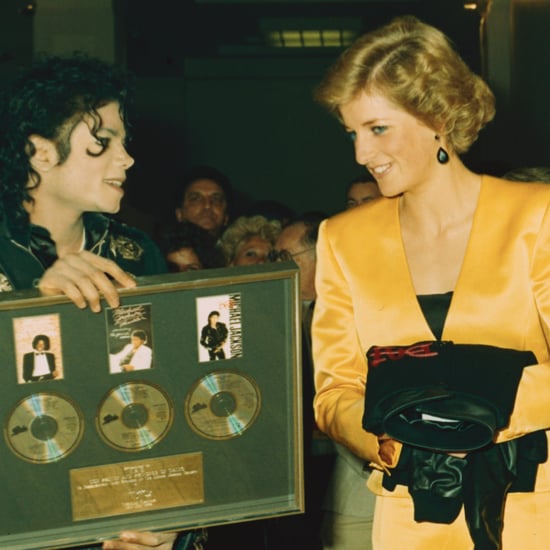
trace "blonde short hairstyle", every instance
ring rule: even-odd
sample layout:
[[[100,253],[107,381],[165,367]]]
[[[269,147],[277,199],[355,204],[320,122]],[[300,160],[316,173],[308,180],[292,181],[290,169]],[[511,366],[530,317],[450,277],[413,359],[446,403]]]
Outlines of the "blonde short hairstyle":
[[[450,41],[442,32],[412,16],[401,16],[386,25],[362,36],[343,53],[327,74],[315,92],[315,99],[338,116],[341,107],[357,97],[361,92],[378,93],[422,122],[437,133],[445,136],[449,144],[458,154],[466,152],[477,138],[480,130],[495,116],[494,95],[486,83],[477,75],[472,72],[458,54]]]
[[[281,231],[281,225],[279,221],[275,220],[269,220],[263,216],[259,215],[249,217],[243,216],[238,218],[225,230],[218,243],[224,255],[227,264],[229,264],[234,260],[240,245],[253,236],[258,236],[269,241],[273,246]]]

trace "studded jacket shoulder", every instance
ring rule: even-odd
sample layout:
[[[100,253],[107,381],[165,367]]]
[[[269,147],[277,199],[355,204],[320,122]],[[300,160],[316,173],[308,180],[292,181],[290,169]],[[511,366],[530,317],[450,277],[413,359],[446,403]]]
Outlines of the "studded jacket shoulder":
[[[123,269],[135,276],[153,275],[166,272],[166,265],[160,250],[151,238],[142,231],[100,214],[88,213],[84,217],[86,236],[86,249],[100,256],[113,260]],[[46,230],[28,225],[24,227],[10,226],[9,220],[4,220],[0,233],[0,292],[33,288],[48,266],[48,257],[51,264],[55,260],[55,246]]]

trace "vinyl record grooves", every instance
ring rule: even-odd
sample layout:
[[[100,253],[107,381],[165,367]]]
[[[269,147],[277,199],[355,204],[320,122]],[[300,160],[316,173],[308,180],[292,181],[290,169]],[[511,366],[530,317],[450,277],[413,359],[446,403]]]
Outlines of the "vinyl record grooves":
[[[108,444],[120,450],[127,451],[138,451],[149,449],[159,442],[167,433],[173,421],[173,409],[169,397],[157,386],[144,382],[129,382],[120,385],[110,391],[103,400],[98,411],[96,422],[99,433]]]
[[[204,437],[211,439],[229,439],[240,435],[251,426],[259,414],[261,406],[261,397],[259,388],[254,380],[250,377],[234,371],[224,370],[210,373],[199,380],[194,384],[187,396],[185,404],[185,412],[187,420],[194,431]]]
[[[18,403],[10,413],[4,429],[5,438],[11,450],[22,459],[35,463],[45,463],[54,462],[66,456],[76,448],[82,437],[84,427],[82,414],[73,403],[66,398],[54,393],[43,392],[29,396]]]

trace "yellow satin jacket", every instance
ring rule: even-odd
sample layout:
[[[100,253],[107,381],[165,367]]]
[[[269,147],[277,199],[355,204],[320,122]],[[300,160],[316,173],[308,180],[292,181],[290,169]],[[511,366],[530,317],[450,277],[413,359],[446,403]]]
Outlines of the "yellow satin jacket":
[[[337,215],[323,222],[318,233],[316,281],[317,295],[313,325],[313,345],[316,393],[314,405],[318,426],[329,435],[381,470],[396,465],[399,455],[399,445],[390,465],[383,463],[378,454],[377,437],[364,431],[361,424],[367,371],[366,352],[371,345],[403,345],[434,338],[419,306],[410,277],[401,236],[398,208],[399,200],[383,198]],[[462,343],[477,343],[533,351],[539,364],[524,368],[509,426],[498,434],[497,442],[506,441],[536,430],[550,428],[550,185],[512,182],[484,175],[466,253],[445,323],[442,339]],[[536,486],[538,492],[550,491],[550,461],[539,467]],[[368,485],[376,492],[390,496],[408,496],[406,488],[393,494],[381,489],[381,472],[374,472]]]

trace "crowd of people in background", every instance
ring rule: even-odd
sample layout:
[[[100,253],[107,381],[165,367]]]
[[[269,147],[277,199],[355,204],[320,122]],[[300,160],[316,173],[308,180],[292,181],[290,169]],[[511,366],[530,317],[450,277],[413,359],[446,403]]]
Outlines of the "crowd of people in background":
[[[273,200],[260,200],[247,207],[244,213],[234,215],[233,190],[229,178],[212,166],[193,166],[184,177],[174,210],[174,221],[160,232],[159,244],[171,271],[187,272],[202,269],[253,265],[284,261],[295,261],[300,273],[300,294],[302,305],[302,378],[305,513],[295,516],[210,528],[208,548],[214,550],[226,548],[227,540],[231,540],[245,550],[342,550],[367,549],[374,509],[374,496],[364,489],[369,470],[366,464],[340,446],[336,446],[315,426],[312,403],[314,394],[311,340],[311,323],[315,301],[316,242],[320,223],[329,216],[325,212],[312,210],[298,214],[289,206]],[[357,206],[380,196],[376,182],[366,171],[341,188],[341,210]]]

